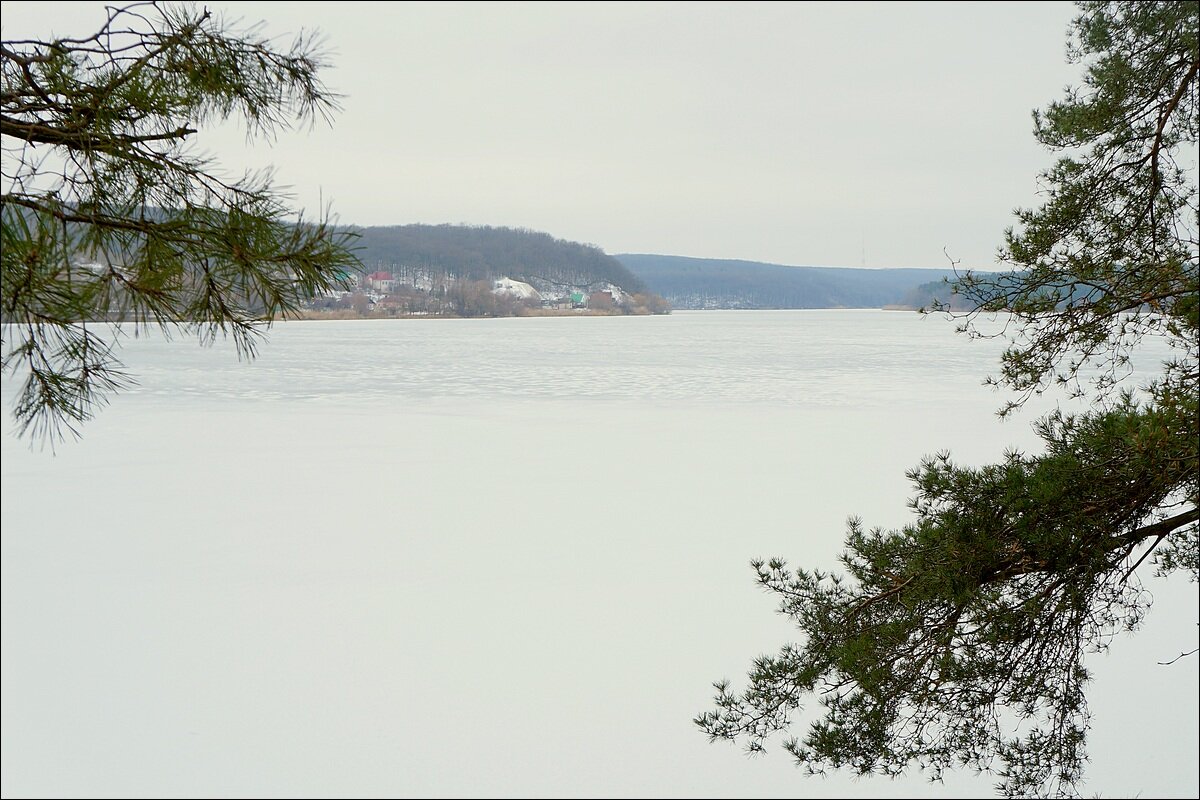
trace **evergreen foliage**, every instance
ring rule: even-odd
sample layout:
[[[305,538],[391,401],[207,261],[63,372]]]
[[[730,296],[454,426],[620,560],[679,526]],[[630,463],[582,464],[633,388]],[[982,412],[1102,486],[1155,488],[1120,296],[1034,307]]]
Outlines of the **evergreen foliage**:
[[[307,297],[341,285],[358,263],[348,246],[353,237],[324,218],[311,223],[295,215],[267,173],[224,178],[210,159],[195,153],[190,144],[202,125],[240,117],[251,136],[270,136],[291,125],[328,117],[337,107],[336,97],[321,83],[322,52],[311,36],[300,35],[289,48],[280,48],[253,29],[233,33],[209,11],[151,2],[110,9],[99,31],[87,37],[3,42],[0,48],[0,134],[3,138],[2,265],[3,369],[27,376],[14,411],[22,434],[57,436],[91,417],[108,394],[131,381],[116,356],[121,321],[198,334],[203,342],[229,334],[242,355],[253,355],[264,324],[295,311]]]
[[[844,767],[862,774],[894,775],[916,766],[937,779],[947,768],[966,767],[993,773],[1004,796],[1070,796],[1077,793],[1086,762],[1088,653],[1105,650],[1116,635],[1136,629],[1150,606],[1138,573],[1153,566],[1160,575],[1180,570],[1197,581],[1200,473],[1197,192],[1194,158],[1200,124],[1198,4],[1191,2],[1081,2],[1070,53],[1086,66],[1085,86],[1035,116],[1037,138],[1065,155],[1043,175],[1049,198],[1040,209],[1020,211],[1002,254],[1014,271],[964,277],[957,288],[975,307],[962,327],[982,336],[982,315],[1002,311],[1016,332],[995,381],[1017,392],[1005,414],[1034,393],[1059,384],[1093,401],[1086,414],[1049,414],[1035,426],[1046,448],[1038,455],[1009,452],[1001,463],[977,468],[956,465],[943,453],[913,469],[915,521],[899,530],[868,529],[853,519],[841,559],[846,574],[789,569],[781,559],[753,563],[760,584],[780,597],[780,610],[800,628],[801,641],[755,661],[746,690],[718,682],[714,708],[695,719],[710,738],[742,741],[754,752],[782,733],[785,747],[811,774]],[[1166,337],[1177,353],[1150,385],[1136,389],[1121,383],[1138,340],[1147,335]],[[820,717],[799,737],[787,733],[805,701],[819,703]]]

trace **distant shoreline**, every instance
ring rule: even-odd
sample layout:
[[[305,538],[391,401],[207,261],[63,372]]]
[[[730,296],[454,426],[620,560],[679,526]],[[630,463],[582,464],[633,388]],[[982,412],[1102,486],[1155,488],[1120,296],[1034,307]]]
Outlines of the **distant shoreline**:
[[[534,309],[524,313],[505,315],[484,315],[466,316],[451,314],[423,314],[399,313],[393,314],[372,312],[362,314],[346,309],[323,311],[304,310],[287,316],[281,321],[331,321],[437,319],[457,320],[468,319],[479,320],[483,319],[584,317],[663,316],[678,312],[695,313],[718,312],[770,312],[793,311],[871,311],[922,313],[920,308],[901,305],[888,305],[881,307],[821,307],[799,308],[732,308],[676,309],[657,315],[644,312],[623,312],[619,310],[563,309]]]
[[[287,321],[362,320],[416,319],[490,319],[548,317],[598,317],[653,316],[651,312],[637,311],[585,309],[524,309],[515,314],[485,315],[463,315],[448,313],[429,314],[400,312],[374,311],[362,313],[349,309],[316,310],[306,309],[285,316]]]

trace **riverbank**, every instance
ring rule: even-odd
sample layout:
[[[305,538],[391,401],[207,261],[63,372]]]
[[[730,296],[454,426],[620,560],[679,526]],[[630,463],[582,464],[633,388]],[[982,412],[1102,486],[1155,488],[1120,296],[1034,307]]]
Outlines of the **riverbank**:
[[[640,316],[669,314],[671,309],[653,311],[643,307],[637,308],[620,307],[611,309],[575,308],[570,309],[556,308],[518,308],[512,313],[490,314],[486,313],[465,315],[451,312],[410,312],[392,307],[386,307],[362,312],[351,308],[329,309],[302,309],[291,315],[289,319],[314,321],[319,320],[396,319],[447,319],[525,317],[565,317]]]

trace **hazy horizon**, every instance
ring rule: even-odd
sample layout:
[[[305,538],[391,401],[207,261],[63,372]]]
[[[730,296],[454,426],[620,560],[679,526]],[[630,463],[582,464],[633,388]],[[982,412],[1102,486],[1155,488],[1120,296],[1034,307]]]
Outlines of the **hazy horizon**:
[[[205,5],[244,28],[261,21],[263,33],[285,43],[300,30],[317,30],[329,49],[325,83],[344,98],[332,121],[248,144],[240,125],[202,129],[195,141],[231,174],[271,168],[310,216],[329,206],[340,221],[353,225],[463,224],[526,228],[617,253],[664,254],[789,265],[844,267],[991,268],[1014,208],[1040,204],[1037,174],[1056,158],[1034,140],[1031,111],[1059,99],[1081,70],[1066,63],[1067,28],[1077,9],[1069,2],[951,3],[410,3],[216,2]],[[102,24],[105,4],[96,0],[49,3],[3,0],[0,24],[4,38],[88,35]]]

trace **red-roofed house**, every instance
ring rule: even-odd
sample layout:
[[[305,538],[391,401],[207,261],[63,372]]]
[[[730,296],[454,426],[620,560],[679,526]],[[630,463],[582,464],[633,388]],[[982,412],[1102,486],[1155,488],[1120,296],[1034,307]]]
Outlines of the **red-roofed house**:
[[[395,288],[395,281],[392,273],[381,271],[377,271],[368,275],[366,279],[369,287],[385,294],[389,293]]]

